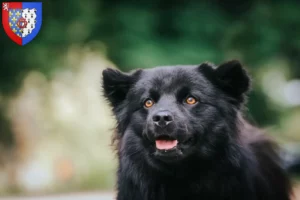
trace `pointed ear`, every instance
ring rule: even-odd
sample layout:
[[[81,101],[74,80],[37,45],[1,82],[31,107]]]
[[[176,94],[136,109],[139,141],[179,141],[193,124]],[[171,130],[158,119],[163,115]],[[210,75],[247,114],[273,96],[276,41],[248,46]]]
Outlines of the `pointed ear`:
[[[135,82],[136,78],[135,74],[130,74],[124,73],[115,69],[108,68],[104,70],[103,70],[102,74],[103,78],[103,82],[102,86],[104,90],[104,96],[105,96],[114,108],[124,101],[129,90],[133,83]]]
[[[222,89],[227,93],[238,99],[245,93],[250,89],[250,78],[246,71],[242,66],[240,62],[236,60],[232,60],[219,65],[215,71],[215,75],[217,83],[221,89]]]

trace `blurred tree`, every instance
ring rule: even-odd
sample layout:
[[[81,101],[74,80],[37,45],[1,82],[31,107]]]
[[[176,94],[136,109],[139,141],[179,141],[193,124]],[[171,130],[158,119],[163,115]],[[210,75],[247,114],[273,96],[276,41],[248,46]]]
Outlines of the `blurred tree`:
[[[41,30],[33,41],[26,45],[21,47],[11,41],[2,28],[1,27],[0,47],[0,59],[1,63],[0,68],[0,97],[14,95],[18,90],[22,83],[23,79],[29,71],[36,70],[41,72],[46,75],[47,78],[51,78],[51,73],[62,66],[63,56],[67,49],[73,44],[81,44],[89,35],[90,29],[99,21],[96,15],[98,2],[92,0],[88,3],[78,0],[66,0],[62,1],[54,0],[50,2],[43,0],[43,20]],[[11,134],[5,115],[6,110],[5,110],[7,101],[0,101],[0,126],[5,125],[6,128],[0,128],[0,135],[4,136],[0,138],[0,143],[7,143],[12,144],[10,138],[2,135]],[[35,0],[31,2],[40,2],[39,0]]]
[[[3,116],[5,115],[0,115],[0,141],[6,141],[1,144],[6,146],[3,147],[8,147],[12,145],[14,141],[13,137],[13,133],[11,132],[10,123],[8,119]],[[3,109],[0,105],[0,113],[4,113],[3,110]]]

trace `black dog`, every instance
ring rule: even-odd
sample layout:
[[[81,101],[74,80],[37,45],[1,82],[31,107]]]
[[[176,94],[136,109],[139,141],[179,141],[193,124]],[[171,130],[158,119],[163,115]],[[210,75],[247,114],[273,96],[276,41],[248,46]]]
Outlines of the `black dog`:
[[[278,156],[276,145],[256,128],[247,123],[242,114],[247,92],[250,86],[250,78],[238,61],[229,61],[217,67],[208,63],[197,66],[174,66],[158,67],[153,69],[137,70],[131,73],[124,73],[111,69],[103,70],[103,83],[104,93],[113,109],[117,122],[116,144],[119,161],[117,191],[118,189],[117,200],[289,200],[291,195],[291,185]]]

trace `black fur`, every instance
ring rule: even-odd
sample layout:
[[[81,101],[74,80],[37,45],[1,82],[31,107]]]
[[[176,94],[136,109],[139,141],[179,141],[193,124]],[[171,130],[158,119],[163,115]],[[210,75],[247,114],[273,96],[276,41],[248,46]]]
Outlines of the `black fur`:
[[[245,100],[245,96],[250,86],[250,78],[245,70],[238,61],[229,61],[217,67],[205,62],[199,66],[167,66],[135,71],[131,73],[124,73],[111,69],[103,70],[103,84],[104,94],[110,103],[117,121],[117,130],[115,136],[119,162],[118,170],[117,195],[117,200],[201,200],[205,199],[214,200],[290,200],[291,190],[290,182],[283,168],[278,155],[276,145],[258,129],[250,125],[242,116],[242,111]],[[175,149],[164,151],[157,149],[154,142],[161,136],[177,139],[179,143]],[[171,114],[173,122],[163,128],[156,126],[153,122],[153,116],[162,110]],[[185,99],[190,96],[196,98],[198,102],[192,105],[185,103]],[[155,102],[151,108],[144,108],[144,102],[149,98]]]

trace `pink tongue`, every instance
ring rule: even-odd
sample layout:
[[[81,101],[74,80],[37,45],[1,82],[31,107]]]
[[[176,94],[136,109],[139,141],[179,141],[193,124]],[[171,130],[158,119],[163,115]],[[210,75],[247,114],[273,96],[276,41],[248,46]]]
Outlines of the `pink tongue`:
[[[176,146],[177,146],[178,141],[176,140],[156,140],[156,148],[162,150],[168,150],[174,148]]]

